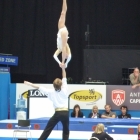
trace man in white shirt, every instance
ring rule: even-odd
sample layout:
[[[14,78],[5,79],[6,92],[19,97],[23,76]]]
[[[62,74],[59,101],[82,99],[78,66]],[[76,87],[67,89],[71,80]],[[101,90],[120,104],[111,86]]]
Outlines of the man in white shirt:
[[[43,87],[40,87],[32,83],[25,81],[23,82],[26,84],[35,88],[39,90],[48,96],[48,97],[53,103],[55,109],[55,113],[54,114],[50,119],[45,129],[39,139],[40,140],[46,140],[49,136],[51,132],[55,126],[60,120],[63,126],[63,139],[61,140],[68,140],[69,136],[69,120],[68,103],[68,93],[67,80],[66,76],[65,65],[63,65],[62,68],[62,80],[58,78],[55,79],[53,83],[54,89],[47,89]]]

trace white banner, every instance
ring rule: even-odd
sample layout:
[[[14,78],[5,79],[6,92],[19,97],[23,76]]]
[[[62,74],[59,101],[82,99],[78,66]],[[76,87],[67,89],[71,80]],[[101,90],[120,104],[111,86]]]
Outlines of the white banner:
[[[106,103],[106,86],[104,85],[69,85],[69,90],[71,95],[70,96],[70,109],[73,109],[74,105],[77,104],[79,105],[81,109],[92,109],[93,105],[97,105],[99,109],[104,109],[104,107]]]
[[[75,85],[69,84],[68,87],[70,96],[70,100],[69,101],[70,109],[74,109],[73,108],[75,104],[79,104],[82,110],[83,109],[91,109],[93,105],[97,105],[99,109],[104,109],[104,105],[106,104],[106,85]],[[19,95],[22,95],[26,101],[27,98],[27,91],[31,89],[34,89],[29,86],[22,84],[17,84],[16,87],[16,102],[19,97]],[[51,84],[39,84],[37,85],[42,86],[48,88],[53,88],[53,85]],[[26,107],[27,105],[27,100],[26,102]]]
[[[25,100],[26,107],[27,109],[27,102],[28,90],[34,89],[33,88],[24,84],[21,84],[17,83],[16,86],[16,103],[17,105],[17,101],[20,97],[22,94],[22,96]],[[53,85],[51,84],[38,84],[36,85],[42,86],[48,88],[53,88]]]
[[[39,118],[46,117],[51,117],[54,113],[54,108],[52,103],[46,96],[42,96],[44,95],[40,93],[42,92],[40,92],[36,90],[36,91],[31,93],[32,96],[30,97],[29,106],[29,119]],[[33,88],[24,84],[16,84],[16,104],[18,104],[18,101],[21,96],[22,96],[22,97],[25,102],[25,106],[27,109],[27,104],[28,90],[34,89]],[[39,86],[43,86],[47,88],[53,88],[53,85],[51,84],[38,84]],[[40,98],[36,98],[40,96],[41,96],[43,97]],[[21,103],[23,103],[22,101]]]

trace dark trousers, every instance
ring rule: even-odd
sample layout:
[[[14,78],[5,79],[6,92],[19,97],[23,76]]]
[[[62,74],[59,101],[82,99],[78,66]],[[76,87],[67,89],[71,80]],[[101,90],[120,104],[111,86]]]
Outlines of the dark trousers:
[[[39,139],[40,140],[46,140],[49,136],[51,132],[55,126],[60,120],[63,126],[63,131],[62,138],[63,136],[62,140],[68,140],[69,138],[69,112],[67,111],[56,111],[54,115],[52,116],[48,122],[48,123],[45,129]]]

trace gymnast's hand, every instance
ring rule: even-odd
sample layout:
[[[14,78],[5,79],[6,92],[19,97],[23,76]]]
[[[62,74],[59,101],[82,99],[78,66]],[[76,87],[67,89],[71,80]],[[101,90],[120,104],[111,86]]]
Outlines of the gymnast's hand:
[[[24,80],[24,84],[31,86],[33,84],[31,82],[25,81]]]
[[[66,66],[65,65],[65,64],[62,63],[58,65],[61,67],[61,68]]]
[[[65,69],[65,64],[62,64],[61,68],[64,69]]]
[[[67,68],[67,63],[65,63],[65,68]]]
[[[67,64],[66,63],[64,64],[63,63],[59,64],[60,67],[63,68],[61,67],[67,68]]]
[[[62,65],[64,64],[60,63],[59,65],[62,69]]]

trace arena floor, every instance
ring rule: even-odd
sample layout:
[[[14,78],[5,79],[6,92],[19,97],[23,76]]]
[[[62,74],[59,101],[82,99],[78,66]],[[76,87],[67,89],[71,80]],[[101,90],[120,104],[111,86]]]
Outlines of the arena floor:
[[[18,121],[16,120],[4,120],[0,121],[0,140],[13,140],[13,132],[16,128],[14,126],[16,125]],[[70,133],[70,135],[69,140],[87,140],[91,137],[91,133],[92,135],[93,131],[75,131],[71,130]],[[127,134],[123,133],[125,134],[110,134],[114,139],[115,140],[137,140],[137,136],[136,133],[132,134]],[[48,139],[49,140],[62,140],[62,130],[53,130]],[[40,136],[43,130],[44,129],[39,130],[35,130],[31,129],[30,131],[31,131],[32,138],[33,140],[37,140]],[[18,133],[17,136],[17,138],[25,138],[25,134],[24,136],[23,133]],[[117,125],[119,126],[116,128],[116,130],[120,127],[119,130],[125,129],[126,126],[120,125],[122,126]],[[41,120],[37,120],[41,122],[40,123],[41,125],[42,121],[43,120],[44,123],[44,121],[42,118]],[[28,140],[30,140],[30,136],[28,133]],[[132,126],[128,125],[127,126],[127,127],[132,128]],[[78,124],[75,124],[75,129],[77,125]],[[133,128],[134,126],[134,130],[136,129],[134,125]],[[14,127],[10,127],[11,125]],[[114,131],[114,128],[110,128],[113,129]],[[122,127],[124,128],[121,128]],[[107,133],[107,130],[106,131]]]
[[[86,132],[76,131],[72,131],[70,132],[70,136],[69,140],[88,140],[90,137],[92,133],[93,132]],[[0,130],[0,140],[13,140],[13,130],[1,129]],[[137,140],[137,135],[132,135],[128,134],[130,135],[110,134],[114,139],[115,140]],[[57,131],[53,130],[49,138],[47,139],[50,140],[62,140],[62,131]],[[31,130],[32,138],[33,140],[37,140],[41,134],[42,132],[42,130]],[[22,135],[23,138],[24,137],[23,134],[21,134],[19,132],[18,137],[22,137],[21,136]],[[28,135],[29,140],[31,139],[29,137],[31,136]]]

